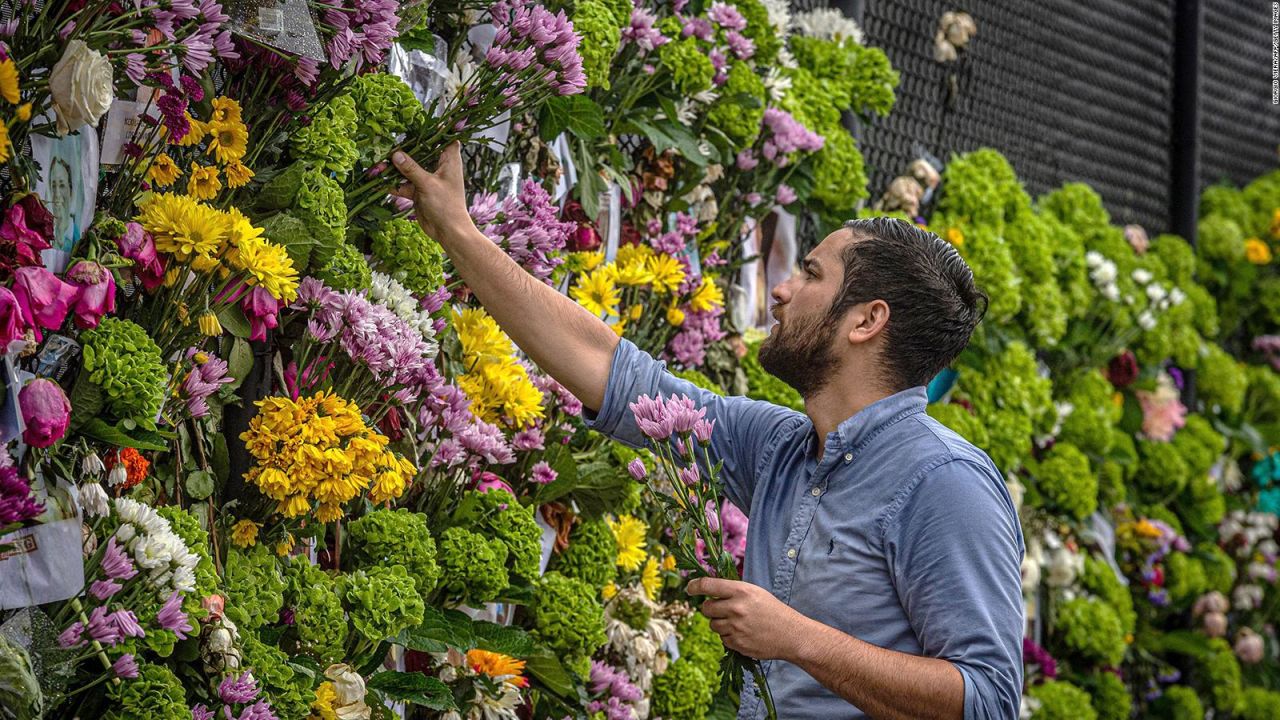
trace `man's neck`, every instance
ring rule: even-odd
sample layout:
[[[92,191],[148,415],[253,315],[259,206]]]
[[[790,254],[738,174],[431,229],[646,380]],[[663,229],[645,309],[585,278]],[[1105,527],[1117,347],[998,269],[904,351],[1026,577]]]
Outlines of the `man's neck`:
[[[836,430],[841,423],[860,412],[867,407],[894,394],[876,383],[867,383],[865,376],[860,380],[847,380],[841,376],[828,383],[817,393],[805,400],[805,412],[813,423],[818,440],[817,455],[820,459],[824,453],[827,435]]]

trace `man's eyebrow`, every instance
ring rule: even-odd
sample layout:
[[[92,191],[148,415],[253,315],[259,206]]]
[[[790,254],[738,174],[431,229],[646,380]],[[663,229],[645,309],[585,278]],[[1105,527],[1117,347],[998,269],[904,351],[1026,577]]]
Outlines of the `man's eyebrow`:
[[[820,269],[820,265],[819,261],[811,256],[806,256],[802,263],[802,267],[807,270],[812,271]]]

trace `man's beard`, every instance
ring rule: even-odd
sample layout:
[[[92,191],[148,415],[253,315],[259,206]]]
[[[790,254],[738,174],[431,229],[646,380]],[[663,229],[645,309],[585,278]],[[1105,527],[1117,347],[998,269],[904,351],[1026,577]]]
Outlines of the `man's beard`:
[[[824,314],[820,317],[795,319],[784,326],[780,320],[778,326],[762,344],[759,351],[759,362],[764,369],[797,391],[803,398],[808,399],[822,389],[831,377],[838,360],[831,343],[837,327]]]

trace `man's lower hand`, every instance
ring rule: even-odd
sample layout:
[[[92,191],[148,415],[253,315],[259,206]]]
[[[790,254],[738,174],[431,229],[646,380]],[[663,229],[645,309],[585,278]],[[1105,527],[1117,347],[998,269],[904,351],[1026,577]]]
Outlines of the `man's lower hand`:
[[[764,660],[793,658],[796,644],[803,641],[803,624],[809,621],[802,615],[778,599],[765,589],[751,583],[713,578],[698,578],[689,583],[687,590],[691,595],[707,595],[701,611],[710,621],[711,628],[720,635],[725,646],[746,656]]]

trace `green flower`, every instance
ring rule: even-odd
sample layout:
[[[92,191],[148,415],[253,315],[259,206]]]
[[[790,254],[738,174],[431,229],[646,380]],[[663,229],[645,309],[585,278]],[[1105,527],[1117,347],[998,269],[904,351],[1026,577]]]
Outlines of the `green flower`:
[[[122,420],[130,420],[147,429],[155,430],[155,418],[163,406],[168,378],[167,366],[162,360],[160,350],[144,329],[129,320],[113,317],[105,317],[96,329],[88,330],[81,335],[83,346],[83,369],[88,375],[88,379],[102,390],[106,409],[112,417]]]
[[[1129,720],[1132,710],[1132,696],[1123,681],[1113,673],[1099,670],[1092,675],[1092,705],[1095,709],[1099,720]]]
[[[944,171],[943,176],[945,191],[938,201],[938,211],[964,225],[987,227],[997,235],[1004,233],[1006,224],[1024,216],[1030,209],[1030,199],[1010,164],[999,152],[989,149],[982,149],[953,158]],[[970,244],[967,232],[964,245]]]
[[[337,248],[330,259],[314,273],[315,277],[331,288],[339,292],[350,290],[362,291],[370,288],[372,280],[372,271],[364,255],[354,246],[343,241]]]
[[[1151,705],[1151,717],[1157,717],[1163,720],[1203,720],[1205,713],[1202,705],[1194,690],[1185,686],[1177,685],[1166,688],[1163,695]]]
[[[1115,391],[1110,382],[1098,370],[1090,370],[1081,373],[1070,375],[1061,385],[1068,390],[1065,399],[1072,407],[1072,413],[1064,420],[1058,437],[1059,441],[1073,443],[1090,456],[1103,457],[1108,454],[1116,437],[1114,427],[1123,416],[1123,407],[1113,402],[1112,398]]]
[[[533,515],[533,506],[522,506],[512,494],[504,490],[491,490],[483,493],[473,491],[466,493],[454,517],[454,521],[486,536],[500,540],[506,546],[508,566],[512,574],[531,581],[538,577],[541,554],[541,531]]]
[[[1031,340],[1039,347],[1053,347],[1066,332],[1068,317],[1065,298],[1058,284],[1053,241],[1052,221],[1032,211],[1029,206],[1024,206],[1019,203],[1017,213],[1006,230],[1005,238],[1023,287],[1035,287],[1035,303],[1023,303],[1019,319]]]
[[[707,122],[722,131],[732,141],[735,149],[751,146],[759,134],[766,103],[766,90],[763,81],[746,62],[733,62],[730,68],[725,83],[719,88],[719,97],[707,112]]]
[[[1033,436],[1046,434],[1052,428],[1056,415],[1052,400],[1050,379],[1041,377],[1034,353],[1023,343],[1015,341],[1009,343],[998,355],[983,359],[981,367],[970,366],[976,359],[963,360],[956,393],[970,401],[988,433],[990,445],[985,448],[992,459],[1003,472],[1010,473],[1019,469],[1030,454]]]
[[[103,716],[107,720],[152,720],[159,717],[168,720],[178,720],[191,717],[191,712],[187,703],[183,683],[167,666],[150,663],[138,657],[138,677],[118,684],[108,684],[106,693],[112,705]]]
[[[1236,223],[1242,227],[1248,223],[1253,211],[1250,204],[1241,190],[1228,184],[1220,184],[1205,188],[1202,192],[1200,202],[1200,214],[1202,218],[1218,216]]]
[[[310,704],[314,698],[313,687],[306,675],[294,670],[287,655],[276,646],[262,642],[253,632],[242,632],[242,668],[251,672],[262,685],[261,699],[268,701],[278,718],[306,718],[310,712]],[[183,718],[191,717],[188,708]]]
[[[718,678],[721,661],[726,652],[721,638],[710,626],[710,621],[698,611],[684,618],[677,626],[678,644],[681,658],[686,658],[700,669],[706,679],[713,682]]]
[[[1211,690],[1212,704],[1217,713],[1229,716],[1239,711],[1244,703],[1241,668],[1231,646],[1223,638],[1212,638],[1210,642],[1211,653],[1206,658],[1202,668],[1205,683]]]
[[[337,592],[337,583],[333,577],[308,561],[305,557],[292,559],[286,572],[286,594],[289,603],[294,610],[294,629],[297,633],[300,649],[320,661],[322,665],[338,662],[343,658],[348,626],[341,599]]]
[[[796,35],[790,38],[790,47],[799,66],[820,79],[828,82],[838,108],[853,110],[865,119],[872,115],[887,115],[893,106],[899,78],[882,49],[863,46],[849,40],[838,42],[829,39]]]
[[[419,594],[425,597],[435,588],[441,571],[436,563],[436,545],[430,533],[426,515],[401,508],[394,510],[384,509],[374,510],[349,524],[347,541],[353,567],[401,565],[414,580]]]
[[[1193,276],[1196,268],[1195,250],[1180,236],[1168,234],[1161,234],[1151,241],[1147,252],[1148,256],[1159,260],[1165,267],[1168,280],[1178,287],[1184,287],[1194,282]]]
[[[430,239],[416,222],[401,218],[397,218],[384,224],[373,234],[372,251],[380,269],[392,276],[413,293],[423,295],[433,292],[443,284],[443,269],[444,255],[439,245]]]
[[[978,447],[988,447],[990,443],[986,429],[976,415],[962,405],[955,403],[932,403],[927,406],[927,412],[930,416]]]
[[[446,591],[448,597],[466,605],[480,605],[496,598],[509,587],[510,582],[506,566],[507,546],[497,538],[487,539],[483,536],[460,527],[445,529],[439,538],[437,557],[441,573],[439,587]]]
[[[1037,202],[1038,207],[1068,226],[1075,228],[1080,232],[1090,235],[1102,230],[1110,229],[1110,215],[1105,209],[1097,192],[1084,183],[1066,183],[1062,187],[1039,198]]]
[[[692,96],[711,88],[715,70],[710,60],[698,47],[696,39],[690,37],[668,42],[658,49],[659,58],[663,65],[672,73],[675,88],[681,95]]]
[[[346,603],[353,626],[363,637],[375,643],[394,637],[403,630],[422,624],[425,607],[414,581],[402,565],[363,568],[342,576],[338,583],[338,593]]]
[[[340,182],[345,180],[359,156],[356,143],[358,124],[354,99],[348,94],[342,94],[329,101],[315,113],[310,124],[297,128],[291,135],[291,152],[298,159],[317,169],[334,173]]]
[[[1247,367],[1245,371],[1248,382],[1242,416],[1254,425],[1280,422],[1280,374],[1265,366],[1256,365]]]
[[[683,720],[704,720],[709,709],[713,698],[713,681],[708,680],[698,665],[683,656],[668,666],[665,673],[653,679],[651,695],[651,714],[656,717],[671,718],[679,718]]]
[[[752,40],[755,46],[755,52],[752,57],[757,66],[764,67],[772,65],[782,45],[783,34],[769,22],[768,10],[760,0],[728,0],[729,4],[735,6],[747,22],[743,35]]]
[[[1126,648],[1122,623],[1117,613],[1110,604],[1094,598],[1077,597],[1062,603],[1057,609],[1054,628],[1064,646],[1077,656],[1091,664],[1111,666],[1118,666],[1123,658]]]
[[[1243,720],[1273,720],[1280,717],[1280,692],[1258,687],[1249,687],[1244,690],[1242,706],[1239,717]]]
[[[1142,441],[1138,444],[1139,450],[1139,464],[1136,480],[1139,487],[1152,499],[1166,498],[1176,494],[1185,486],[1189,478],[1190,470],[1182,456],[1172,443],[1153,441]]]
[[[377,72],[357,76],[346,91],[352,99],[357,118],[355,138],[361,164],[367,168],[387,159],[396,143],[397,138],[412,129],[424,112],[422,104],[405,82],[398,77],[385,73]]]
[[[302,162],[296,162],[266,183],[255,201],[257,206],[265,210],[288,211],[261,220],[265,235],[278,244],[284,245],[298,268],[320,267],[329,261],[338,248],[346,240],[347,212],[344,192],[341,185],[327,173]]]
[[[262,544],[246,550],[232,548],[228,552],[224,569],[224,580],[227,597],[226,615],[237,624],[241,630],[251,630],[276,621],[283,605],[283,593],[285,585],[276,556]]]
[[[1198,530],[1202,533],[1212,534],[1215,527],[1224,518],[1226,511],[1226,500],[1215,479],[1206,473],[1192,476],[1184,492],[1177,497],[1176,508],[1187,527]]]
[[[825,212],[832,215],[849,215],[860,201],[868,196],[863,157],[852,138],[846,131],[823,132],[825,139],[823,147],[811,156],[814,180],[810,198],[821,204]]]
[[[1196,546],[1196,554],[1201,560],[1201,564],[1204,572],[1207,591],[1217,590],[1225,595],[1230,595],[1237,576],[1236,562],[1214,542],[1205,542]]]
[[[1219,346],[1212,344],[1205,344],[1201,351],[1201,360],[1198,367],[1196,379],[1196,395],[1209,407],[1217,406],[1230,415],[1236,415],[1241,409],[1248,386],[1248,376],[1243,365]]]
[[[1179,606],[1184,606],[1202,594],[1207,589],[1207,580],[1202,562],[1197,558],[1182,552],[1172,552],[1164,560],[1165,576],[1165,587],[1173,604]]]
[[[1084,588],[1106,603],[1114,610],[1121,625],[1122,635],[1134,634],[1137,618],[1128,586],[1121,581],[1109,564],[1093,556],[1087,556],[1085,560],[1081,581]]]
[[[579,47],[587,80],[588,87],[596,87],[606,90],[610,88],[609,76],[613,58],[617,53],[621,36],[620,29],[623,23],[619,23],[612,9],[600,0],[585,0],[576,4],[572,16],[573,28],[582,40]],[[629,17],[625,24],[629,24]]]
[[[1226,216],[1212,215],[1202,219],[1198,226],[1196,251],[1202,261],[1211,262],[1240,263],[1244,261],[1245,243],[1245,235],[1240,225]]]
[[[1096,511],[1098,491],[1097,479],[1091,470],[1088,459],[1079,449],[1068,443],[1058,443],[1051,448],[1044,459],[1034,465],[1032,474],[1036,481],[1036,487],[1049,506],[1063,512],[1075,520],[1082,520]]]
[[[570,534],[568,548],[553,557],[552,568],[565,576],[581,580],[596,588],[600,588],[615,580],[617,572],[616,560],[617,554],[617,542],[607,523],[601,520],[583,520],[576,524]]]
[[[1031,715],[1032,720],[1097,720],[1097,714],[1092,705],[1088,694],[1071,683],[1060,681],[1050,681],[1032,688],[1026,693],[1039,702],[1040,706]]]
[[[604,631],[603,608],[597,598],[599,590],[580,580],[570,578],[553,571],[545,574],[535,586],[533,603],[529,607],[535,637],[559,654],[571,658],[589,657],[607,641]]]

